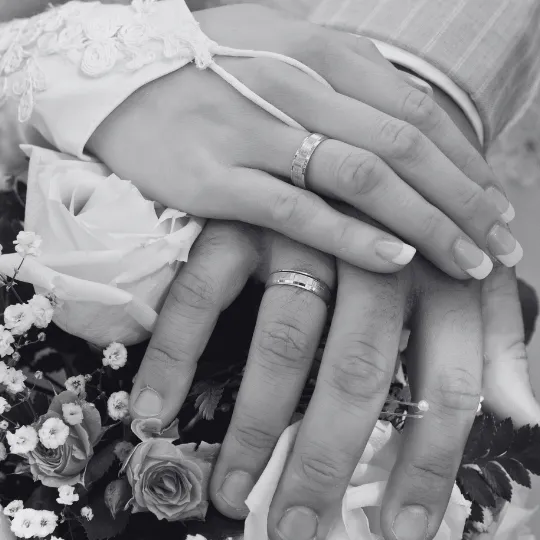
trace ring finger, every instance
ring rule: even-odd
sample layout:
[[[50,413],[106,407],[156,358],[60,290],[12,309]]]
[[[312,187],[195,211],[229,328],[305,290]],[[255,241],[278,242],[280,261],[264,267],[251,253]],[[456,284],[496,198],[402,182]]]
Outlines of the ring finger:
[[[213,502],[222,513],[234,518],[245,517],[247,510],[244,501],[263,470],[279,437],[288,424],[297,405],[320,340],[327,314],[327,307],[325,301],[312,292],[292,286],[276,285],[268,288],[263,297],[248,359],[246,370],[238,396],[232,420],[225,438],[211,483],[211,491]],[[330,288],[334,281],[333,263],[326,256],[276,235],[272,248],[270,272],[274,273],[284,269],[291,269],[315,276]]]

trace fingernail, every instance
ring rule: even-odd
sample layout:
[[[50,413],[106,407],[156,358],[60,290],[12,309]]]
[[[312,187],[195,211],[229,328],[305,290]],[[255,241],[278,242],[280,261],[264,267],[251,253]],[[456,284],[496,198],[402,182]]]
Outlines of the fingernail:
[[[493,255],[506,266],[510,268],[516,265],[523,258],[523,250],[521,246],[507,228],[500,224],[496,224],[488,234],[487,243]]]
[[[380,240],[375,246],[376,253],[385,260],[403,266],[409,263],[416,253],[416,249],[413,247],[397,240]]]
[[[428,95],[433,96],[433,90],[432,86],[420,78],[414,75],[407,74],[410,84],[417,89]]]
[[[508,200],[504,194],[497,188],[493,186],[486,189],[486,193],[489,197],[492,202],[500,213],[503,220],[507,223],[511,222],[515,217],[516,214],[513,206]]]
[[[162,410],[162,400],[159,394],[153,389],[149,387],[145,387],[140,393],[132,409],[139,415],[143,417],[151,417],[159,415]]]
[[[469,240],[465,238],[460,238],[455,242],[453,250],[456,263],[466,272],[472,277],[476,279],[481,280],[488,276],[491,272],[493,268],[493,264],[488,255],[481,250]]]
[[[279,536],[284,540],[312,540],[316,538],[318,526],[318,519],[316,514],[310,509],[303,507],[294,507],[287,510],[279,523],[277,531]]]
[[[248,472],[237,470],[231,472],[226,476],[224,481],[218,494],[226,503],[230,507],[243,512],[247,515],[248,511],[245,501],[254,486],[254,481],[252,476]]]
[[[397,540],[424,540],[427,538],[428,530],[428,515],[426,509],[420,506],[410,506],[403,509],[397,516],[393,524],[392,530]]]

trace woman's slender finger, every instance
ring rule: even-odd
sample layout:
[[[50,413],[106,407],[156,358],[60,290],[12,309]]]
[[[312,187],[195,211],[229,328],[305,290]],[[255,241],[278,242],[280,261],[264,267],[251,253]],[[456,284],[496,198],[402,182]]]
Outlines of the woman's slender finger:
[[[399,231],[401,237],[417,248],[423,255],[448,274],[461,279],[471,276],[477,279],[484,279],[493,268],[492,260],[450,219],[405,182],[381,159],[372,153],[335,140],[325,140],[317,147],[310,160],[306,172],[308,187],[316,193],[342,200],[359,209],[392,231]],[[265,158],[265,152],[252,152],[249,158],[253,166],[262,168],[276,174],[282,174],[290,164],[290,152],[284,151],[299,146],[306,134],[287,127],[277,126],[273,133],[282,143],[280,149],[273,153],[272,159]]]
[[[427,400],[430,410],[420,419],[409,419],[406,424],[403,444],[386,489],[382,509],[381,524],[386,538],[427,540],[434,537],[445,513],[468,436],[479,404],[482,379],[482,323],[478,282],[453,282],[446,280],[439,288],[429,287],[420,295],[411,326],[411,336],[407,350],[408,372],[414,401]],[[430,273],[423,282],[429,283],[434,279]]]
[[[311,192],[297,188],[277,179],[262,171],[237,167],[230,170],[228,177],[222,182],[215,186],[213,201],[205,201],[205,213],[223,219],[234,219],[271,229],[299,242],[349,262],[355,266],[382,273],[392,273],[401,269],[413,259],[416,249],[395,237],[355,218],[345,215],[334,209],[319,197]]]
[[[197,362],[211,335],[219,315],[239,294],[257,262],[257,251],[247,228],[234,224],[221,224],[213,221],[205,228],[186,263],[173,283],[159,317],[157,325],[136,378],[131,395],[130,411],[134,418],[158,418],[165,427],[175,418],[186,397],[195,373]]]
[[[359,270],[339,262],[337,303],[315,390],[270,508],[268,523],[269,537],[273,540],[302,540],[326,538],[335,516],[335,507],[340,504],[354,469],[358,463],[387,396],[397,356],[407,295],[406,290],[407,280],[399,276],[382,276]]]
[[[267,463],[279,437],[288,425],[297,405],[320,340],[327,314],[327,307],[325,301],[312,292],[291,286],[277,285],[268,288],[263,298],[247,362],[247,366],[235,407],[234,414],[221,450],[211,483],[212,500],[219,511],[229,517],[240,518],[247,516],[247,509],[244,502]],[[334,277],[333,265],[324,255],[280,237],[272,249],[270,273],[285,269],[301,271],[314,276],[329,287],[333,287]]]

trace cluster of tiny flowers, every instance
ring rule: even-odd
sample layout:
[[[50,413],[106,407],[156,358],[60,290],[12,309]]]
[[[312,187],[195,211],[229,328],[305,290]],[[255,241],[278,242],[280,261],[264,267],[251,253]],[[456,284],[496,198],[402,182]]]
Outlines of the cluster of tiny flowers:
[[[23,257],[32,256],[39,257],[41,254],[40,248],[42,241],[41,237],[35,233],[30,231],[22,231],[18,233],[18,234],[14,243],[16,252]]]
[[[1,328],[4,332],[6,327],[14,336],[22,335],[28,332],[32,326],[39,328],[46,328],[50,323],[53,317],[54,311],[54,307],[49,298],[40,294],[35,294],[27,303],[21,304],[14,304],[7,307],[4,312],[4,325],[6,326]],[[9,338],[6,334],[2,333],[1,338],[10,346]]]
[[[31,426],[22,426],[13,433],[9,432],[6,433],[7,441],[10,447],[10,452],[19,455],[23,455],[33,451],[36,447],[39,439],[36,430]]]
[[[69,427],[59,418],[52,417],[47,419],[39,430],[38,435],[40,441],[45,448],[51,449],[55,449],[65,444],[69,435]]]
[[[131,443],[126,441],[121,441],[115,445],[114,453],[118,460],[122,463],[126,460],[133,450],[135,446]]]
[[[7,366],[4,361],[0,361],[0,384],[5,386],[8,393],[12,394],[16,394],[22,392],[25,388],[25,383],[26,377],[23,372],[12,367]]]
[[[109,416],[114,420],[123,420],[127,418],[129,414],[129,394],[124,391],[120,391],[112,393],[108,400],[107,404],[108,412]]]
[[[7,505],[4,509],[4,514],[12,519],[11,524],[11,530],[17,537],[26,539],[35,537],[40,538],[49,537],[55,531],[58,521],[58,516],[52,511],[43,510],[25,509],[21,500],[14,500]]]
[[[0,398],[0,414],[3,414],[7,412],[11,409],[11,407],[7,400],[5,398],[1,397]]]
[[[62,411],[64,420],[71,426],[81,424],[84,418],[82,407],[80,405],[73,403],[62,404]]]
[[[92,509],[88,506],[86,506],[81,509],[81,516],[89,521],[90,521],[93,519],[94,515]]]
[[[79,375],[70,377],[65,381],[64,385],[67,390],[73,393],[81,399],[84,399],[86,396],[86,379],[84,375]]]
[[[117,370],[125,366],[127,359],[127,351],[125,346],[121,343],[113,342],[105,349],[103,355],[103,364],[105,367],[110,366],[113,370]]]
[[[63,485],[58,488],[59,496],[56,500],[59,504],[66,505],[71,505],[79,500],[79,494],[75,493],[75,489],[73,486]]]

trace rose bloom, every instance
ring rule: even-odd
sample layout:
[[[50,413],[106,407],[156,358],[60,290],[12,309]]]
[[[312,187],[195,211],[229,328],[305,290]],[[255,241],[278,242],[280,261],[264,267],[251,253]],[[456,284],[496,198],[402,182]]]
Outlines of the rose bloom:
[[[336,512],[334,528],[327,540],[379,540],[382,536],[380,528],[380,508],[385,489],[392,469],[396,461],[400,443],[400,435],[389,422],[378,421],[351,479],[341,506],[341,510]],[[269,508],[287,459],[294,444],[301,423],[297,423],[284,431],[277,444],[270,460],[256,485],[246,500],[250,513],[245,523],[244,540],[268,540],[267,531],[267,522]],[[441,527],[433,540],[462,539],[465,522],[470,512],[470,502],[465,499],[455,484]]]
[[[133,491],[133,498],[131,502],[134,512],[150,511],[158,518],[171,521],[195,519],[204,519],[208,508],[208,485],[211,471],[219,450],[219,444],[212,445],[202,442],[197,449],[194,443],[175,446],[170,440],[157,438],[148,440],[139,445],[124,465],[127,477]]]
[[[80,402],[79,398],[73,393],[66,391],[56,396],[51,403],[48,412],[39,418],[34,427],[38,432],[46,421],[52,418],[63,420],[63,405],[73,403],[81,406],[83,414],[83,420],[80,424],[73,426],[68,426],[69,432],[65,443],[53,449],[45,448],[40,442],[33,451],[27,453],[31,472],[35,480],[41,481],[45,486],[58,488],[62,485],[73,485],[81,481],[84,470],[88,462],[93,455],[93,448],[99,441],[102,435],[102,428],[100,415],[94,405],[84,402]]]
[[[136,187],[112,174],[104,165],[76,160],[66,155],[41,148],[25,146],[25,151],[30,155],[25,222],[25,229],[37,232],[43,239],[41,256],[26,258],[18,274],[18,279],[33,284],[37,294],[53,293],[61,302],[54,310],[53,321],[62,329],[102,348],[116,341],[129,345],[143,341],[149,337],[171,284],[203,226],[204,220],[188,216],[183,212],[165,208],[145,199]],[[20,263],[20,254],[0,254],[0,273],[11,276]]]

